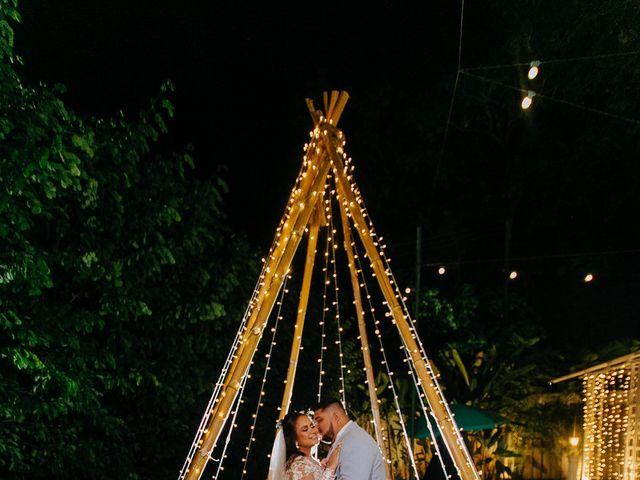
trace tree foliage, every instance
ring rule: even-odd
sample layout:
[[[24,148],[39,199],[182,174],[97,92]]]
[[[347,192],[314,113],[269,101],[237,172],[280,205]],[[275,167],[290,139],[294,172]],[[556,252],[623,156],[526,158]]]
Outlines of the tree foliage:
[[[2,478],[154,478],[167,471],[178,470],[218,365],[230,342],[228,328],[238,317],[255,270],[246,243],[227,229],[221,207],[225,184],[221,179],[200,182],[193,173],[193,159],[188,152],[160,156],[157,146],[174,112],[168,97],[172,87],[167,83],[135,121],[120,114],[108,119],[82,118],[64,106],[61,88],[23,85],[19,73],[20,58],[14,54],[12,23],[20,20],[15,0],[0,1],[0,397],[0,470]]]

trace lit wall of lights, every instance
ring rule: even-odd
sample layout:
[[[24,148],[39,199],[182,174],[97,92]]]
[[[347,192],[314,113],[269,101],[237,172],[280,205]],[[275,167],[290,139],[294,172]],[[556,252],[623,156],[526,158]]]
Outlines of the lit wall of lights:
[[[640,397],[638,393],[640,366],[640,361],[588,374],[583,377],[584,421],[583,472],[582,480],[637,480],[640,473],[640,448],[638,434],[640,407]]]

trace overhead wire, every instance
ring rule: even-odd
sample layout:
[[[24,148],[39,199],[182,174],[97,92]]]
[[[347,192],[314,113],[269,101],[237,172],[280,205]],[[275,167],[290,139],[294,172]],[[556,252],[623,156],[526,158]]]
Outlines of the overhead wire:
[[[633,50],[635,51],[621,52],[583,56],[560,58],[544,60],[536,59],[535,61],[542,65],[580,61],[613,58],[636,55],[640,54],[640,50]],[[507,64],[489,65],[480,65],[472,67],[466,67],[461,70],[462,73],[481,70],[491,70],[525,66],[529,66],[533,63],[531,62],[520,62]]]
[[[436,189],[439,178],[440,170],[445,151],[452,114],[458,87],[461,71],[462,53],[463,37],[464,15],[465,0],[461,0],[461,9],[459,27],[458,49],[456,74],[448,111],[442,143],[440,151],[434,172],[431,193],[432,199],[435,194]]]
[[[541,98],[588,112],[604,116],[625,122],[631,123],[636,125],[640,125],[640,120],[613,113],[576,103],[546,95],[532,90],[509,84],[480,75],[463,71],[462,74],[482,81],[500,86],[518,92],[528,94],[531,92],[535,93],[536,98]]]

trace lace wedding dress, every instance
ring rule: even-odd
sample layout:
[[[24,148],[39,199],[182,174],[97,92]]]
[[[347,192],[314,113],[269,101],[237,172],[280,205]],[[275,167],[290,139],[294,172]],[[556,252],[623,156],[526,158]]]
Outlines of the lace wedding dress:
[[[286,480],[305,480],[309,479],[316,480],[332,480],[336,478],[334,473],[332,473],[330,469],[323,467],[318,461],[311,457],[302,455],[295,458],[291,463],[286,472]]]

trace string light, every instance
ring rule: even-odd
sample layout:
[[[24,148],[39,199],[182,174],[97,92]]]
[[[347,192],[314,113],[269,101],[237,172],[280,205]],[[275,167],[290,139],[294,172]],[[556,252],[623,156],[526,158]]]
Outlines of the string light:
[[[334,289],[335,318],[337,330],[336,343],[338,347],[338,355],[340,371],[340,375],[339,379],[341,384],[341,388],[340,392],[344,406],[347,406],[346,398],[345,379],[345,374],[346,368],[344,364],[344,357],[342,345],[342,333],[343,329],[341,325],[339,303],[339,290],[337,276],[336,251],[338,247],[335,241],[335,231],[332,210],[330,207],[328,218],[329,222],[328,229],[328,234],[331,246],[331,257],[330,262],[332,266],[332,274]],[[335,197],[336,188],[331,190],[331,198]]]
[[[299,210],[294,210],[294,206],[300,203],[298,199],[303,191],[302,187],[304,180],[307,176],[307,169],[316,169],[315,164],[319,162],[316,157],[308,157],[305,153],[302,164],[283,215],[276,230],[276,234],[266,257],[262,262],[263,266],[245,312],[240,323],[238,330],[216,383],[212,394],[178,478],[183,480],[190,470],[190,466],[209,432],[207,426],[215,409],[221,400],[221,395],[224,395],[223,388],[233,362],[238,360],[241,349],[246,342],[244,336],[249,334],[247,324],[257,305],[264,299],[271,282],[269,262],[275,261],[277,252],[284,247],[284,243],[280,241],[283,232],[297,216]],[[315,139],[309,144],[305,144],[304,151],[316,149],[316,153],[320,154]],[[234,398],[234,403],[241,400],[243,388],[241,383],[238,389],[238,396]],[[310,134],[311,138],[318,137],[317,127]],[[223,411],[219,413],[222,417],[226,415]]]
[[[288,292],[286,285],[291,276],[287,275],[284,282],[279,301],[277,302],[278,308],[274,325],[271,330],[271,341],[268,349],[268,353],[265,356],[266,361],[256,407],[252,416],[253,422],[250,428],[250,437],[247,445],[245,449],[246,452],[242,460],[243,462],[241,480],[242,480],[247,472],[247,464],[252,444],[255,442],[255,429],[261,408],[264,404],[265,391],[265,387],[269,372],[273,352],[273,348],[276,344],[276,335],[280,321],[282,320],[282,308],[284,296]],[[217,474],[214,478],[214,480],[217,478]]]
[[[246,375],[243,379],[239,393],[232,408],[232,412],[231,429],[230,427],[219,459],[215,459],[218,463],[218,467],[216,472],[212,478],[216,479],[224,469],[224,461],[227,457],[226,452],[230,443],[231,437],[233,432],[237,426],[236,421],[237,415],[240,409],[240,404],[245,403],[242,399],[245,387],[250,375]],[[211,452],[209,452],[209,456],[211,459]],[[214,449],[216,446],[214,443]]]
[[[535,97],[536,93],[530,90],[529,89],[526,96],[522,99],[521,104],[521,109],[526,110],[530,108],[533,102],[533,98]]]
[[[267,266],[263,266],[263,268],[241,321],[218,379],[214,386],[214,390],[211,396],[189,451],[179,475],[180,480],[186,476],[188,468],[201,445],[208,431],[206,427],[209,423],[212,413],[220,398],[219,397],[227,374],[236,355],[236,353],[242,341],[242,334],[246,329],[246,325],[252,311],[260,289],[261,281]]]
[[[509,275],[509,279],[514,280],[518,277],[518,272],[514,270],[515,271],[511,271]]]
[[[321,333],[320,342],[320,355],[318,359],[319,367],[319,375],[317,401],[320,402],[322,392],[324,372],[324,352],[327,347],[325,346],[326,330],[325,326],[326,322],[326,314],[329,309],[327,305],[327,289],[330,282],[328,278],[330,239],[328,232],[327,234],[324,253],[323,278],[323,290],[322,313],[321,318],[319,321]],[[325,198],[324,202],[325,216],[330,216],[331,203],[330,198]]]
[[[438,274],[442,276],[443,275],[446,273],[446,268],[443,266],[442,266],[438,268]]]
[[[355,194],[363,216],[367,222],[371,239],[375,245],[381,245],[378,250],[380,258],[384,265],[390,283],[395,292],[395,296],[401,304],[404,318],[410,323],[412,332],[412,338],[416,341],[419,351],[410,352],[401,334],[404,348],[409,356],[410,363],[413,367],[412,353],[420,355],[421,359],[425,366],[430,379],[429,385],[421,388],[429,388],[433,390],[438,398],[439,406],[444,408],[446,412],[446,421],[450,423],[451,430],[455,437],[455,446],[466,462],[472,472],[476,472],[474,465],[460,432],[455,426],[452,413],[445,399],[436,376],[426,356],[424,347],[421,342],[420,338],[416,335],[416,326],[414,321],[408,313],[408,308],[399,292],[397,283],[390,268],[390,261],[386,256],[384,251],[385,247],[382,241],[382,237],[378,238],[369,215],[368,215],[358,188],[353,181],[349,179],[351,191]],[[391,317],[392,324],[397,324],[390,309],[390,305],[386,301],[384,302],[390,310],[384,315]],[[445,442],[446,447],[450,454],[451,458],[455,458],[450,449],[450,446]],[[424,409],[425,418],[428,418],[427,411]],[[418,386],[421,382],[417,381],[416,386],[419,390]],[[432,412],[433,410],[433,405],[429,405]],[[375,278],[375,272],[371,275]],[[438,424],[439,429],[443,427]],[[370,264],[373,269],[373,263]],[[441,461],[443,468],[444,470],[444,465]]]
[[[382,339],[382,335],[379,327],[380,321],[376,318],[375,309],[373,305],[360,260],[360,256],[354,241],[354,256],[356,263],[356,267],[357,271],[360,276],[360,284],[364,291],[369,307],[371,317],[375,326],[374,333],[378,339],[379,351],[383,359],[381,363],[385,368],[394,400],[394,404],[398,415],[401,427],[403,433],[403,437],[416,478],[419,478],[415,457],[410,439],[407,433],[403,414],[402,414],[398,397],[393,380],[394,373],[391,370],[386,355]],[[383,441],[386,441],[383,430]],[[386,459],[388,463],[392,460]]]
[[[637,359],[633,363],[594,372],[583,377],[584,420],[583,477],[594,480],[615,479],[637,479],[639,466],[635,461],[636,451],[638,444],[637,420],[634,415],[630,418],[629,413],[634,411],[638,401],[638,390],[640,363]],[[629,456],[626,451],[627,446],[632,447]]]
[[[325,171],[330,166],[333,170],[333,176],[327,176],[327,181],[333,179],[335,186],[325,206],[329,228],[325,258],[325,286],[323,310],[321,351],[319,360],[320,366],[318,399],[320,399],[323,376],[323,353],[326,348],[324,341],[325,314],[328,309],[325,289],[333,280],[336,312],[335,317],[338,330],[336,343],[339,351],[343,403],[346,404],[345,391],[345,368],[342,347],[342,326],[340,320],[338,292],[335,233],[331,211],[331,200],[336,197],[337,188],[348,188],[347,193],[355,195],[347,208],[358,211],[360,226],[354,223],[354,227],[363,238],[374,242],[376,254],[373,259],[366,256],[374,270],[371,276],[375,277],[376,273],[385,280],[381,285],[384,294],[392,304],[385,300],[383,304],[387,309],[385,316],[389,318],[392,325],[398,323],[402,333],[408,327],[415,342],[411,341],[411,351],[401,333],[401,347],[410,366],[410,373],[419,391],[420,385],[412,358],[417,362],[424,362],[429,385],[422,386],[423,392],[419,392],[420,403],[427,418],[424,400],[430,402],[430,398],[425,398],[425,387],[434,393],[440,408],[444,408],[448,417],[438,423],[446,422],[455,423],[437,382],[437,378],[425,354],[424,349],[417,334],[415,323],[408,314],[405,299],[401,294],[398,284],[390,268],[390,260],[384,254],[385,245],[382,237],[378,237],[365,207],[359,190],[353,179],[353,165],[343,149],[345,143],[341,132],[321,120],[323,125],[322,136],[318,126],[310,133],[311,140],[304,149],[303,165],[298,176],[268,255],[263,261],[263,268],[247,310],[246,321],[240,326],[234,348],[230,351],[228,364],[230,369],[239,358],[245,359],[250,352],[249,364],[242,367],[247,369],[240,382],[234,381],[232,401],[227,397],[224,409],[207,409],[210,416],[213,411],[226,422],[231,419],[226,442],[219,460],[218,473],[224,470],[223,463],[231,434],[236,427],[235,420],[240,404],[244,403],[242,396],[246,382],[251,376],[249,372],[256,352],[256,347],[252,351],[242,350],[260,339],[265,324],[256,325],[254,311],[261,306],[261,302],[270,295],[273,302],[277,287],[283,296],[287,292],[285,284],[289,274],[275,263],[293,251],[289,248],[290,238],[295,248],[306,225],[302,225],[311,212],[308,201],[310,189],[320,188],[320,174],[308,174],[313,171]],[[395,404],[416,476],[417,472],[414,456],[408,438],[393,379],[394,373],[388,363],[379,327],[380,322],[376,320],[376,335],[379,341],[382,363],[386,369]],[[246,456],[243,460],[243,478],[246,473],[246,467],[251,444],[256,440],[254,435],[257,418],[264,399],[266,382],[272,350],[276,343],[274,326],[272,342],[269,351],[253,422]],[[193,456],[209,432],[204,426],[209,423],[204,419],[196,437],[198,440],[180,475],[188,473]],[[213,408],[228,393],[224,389],[228,371],[222,374],[216,385],[216,395],[212,396]],[[458,447],[466,458],[468,454],[458,430],[453,428],[456,441],[454,446],[447,444],[447,449]],[[346,186],[342,183],[336,186],[339,175],[347,180]],[[367,296],[372,314],[374,310],[367,290]],[[276,323],[280,320],[281,296]],[[209,459],[216,446],[215,441],[212,449],[207,455]],[[191,473],[201,471],[201,466],[193,468]],[[329,279],[329,264],[333,268]],[[396,309],[403,309],[400,317]],[[364,275],[360,265],[359,274]],[[428,406],[433,412],[433,404]],[[328,182],[324,182],[326,190]],[[319,170],[318,165],[324,165]],[[340,146],[335,145],[339,140]]]
[[[615,119],[636,125],[640,125],[640,120],[601,110],[584,105],[575,103],[562,99],[537,93],[537,96],[543,99],[567,106],[577,108],[581,110]],[[508,89],[520,92],[526,92],[521,87],[507,84],[484,76],[471,73],[468,71],[462,71],[461,73],[469,77],[477,79],[492,84],[501,86]]]
[[[593,274],[592,273],[588,273],[584,276],[583,281],[586,283],[592,282],[595,278]]]
[[[533,61],[530,63],[530,67],[527,76],[529,80],[533,80],[534,79],[538,76],[540,63],[539,61]]]

